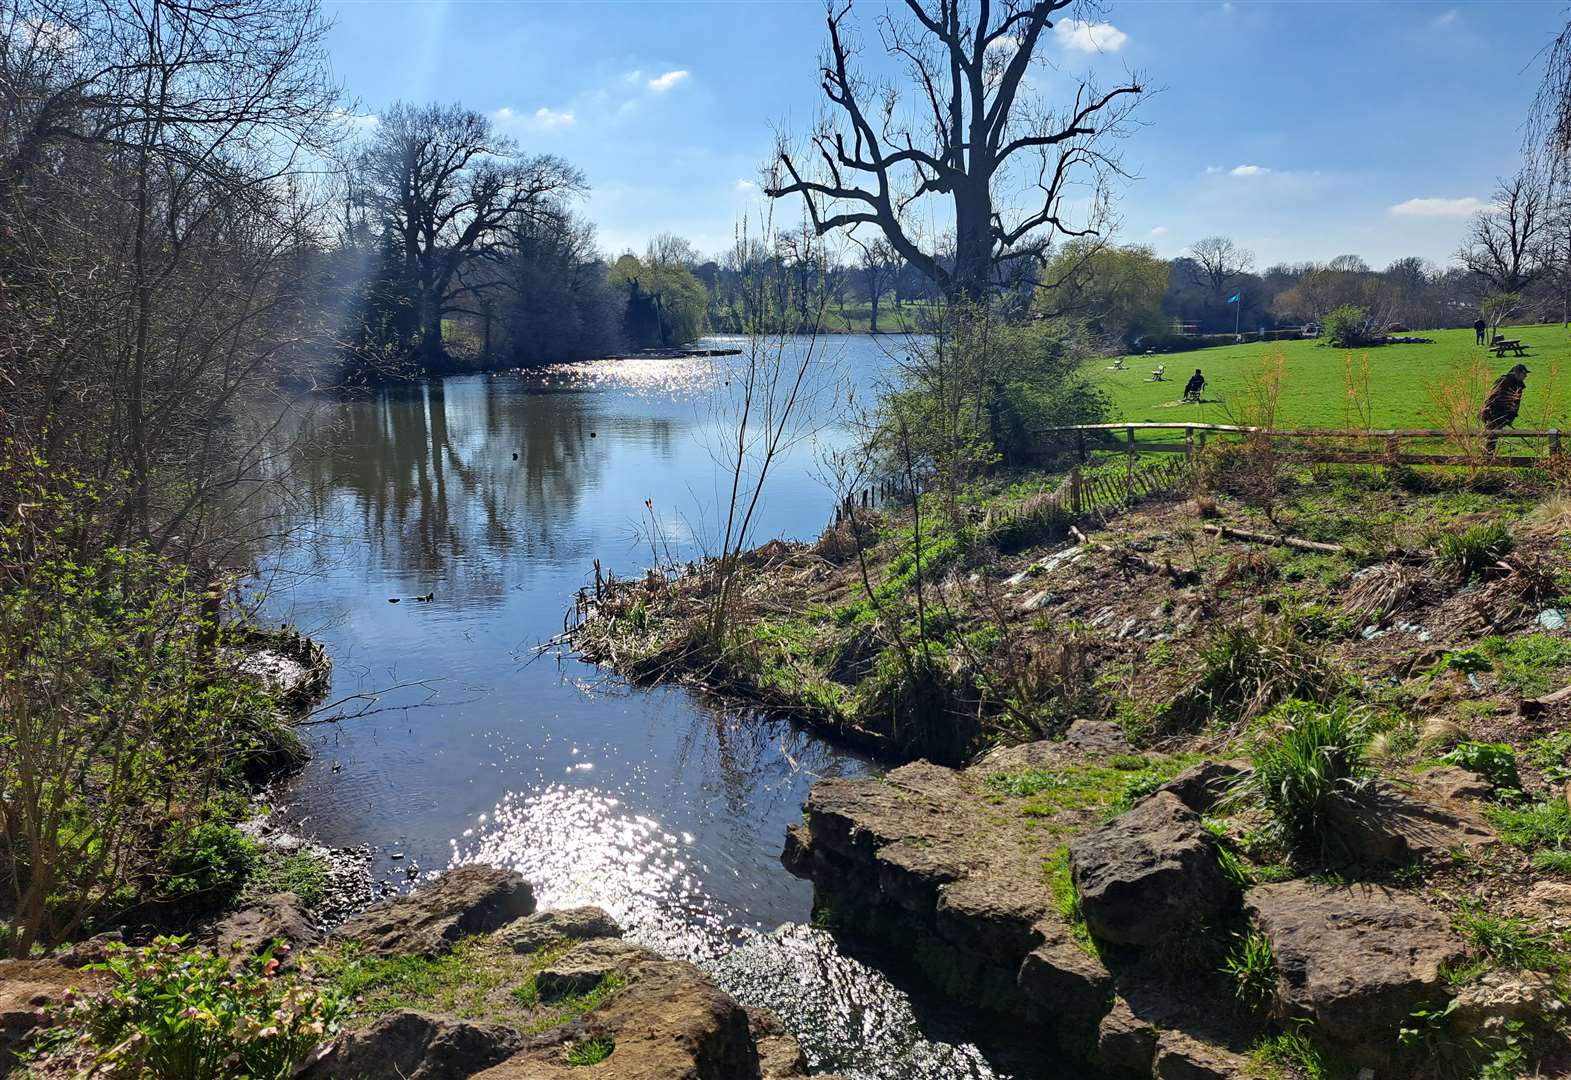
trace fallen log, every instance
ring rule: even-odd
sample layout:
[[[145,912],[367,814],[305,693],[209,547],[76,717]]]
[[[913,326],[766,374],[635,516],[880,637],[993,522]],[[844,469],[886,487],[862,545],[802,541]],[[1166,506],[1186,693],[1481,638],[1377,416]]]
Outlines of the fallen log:
[[[1342,545],[1308,540],[1284,535],[1273,535],[1249,531],[1216,524],[1204,524],[1203,529],[1216,535],[1222,539],[1234,539],[1277,546],[1285,546],[1300,550],[1332,554],[1342,554],[1347,550]]]
[[[1552,706],[1566,702],[1571,702],[1571,684],[1555,692],[1536,698],[1522,700],[1518,707],[1520,715],[1527,717],[1536,716],[1544,710]]]

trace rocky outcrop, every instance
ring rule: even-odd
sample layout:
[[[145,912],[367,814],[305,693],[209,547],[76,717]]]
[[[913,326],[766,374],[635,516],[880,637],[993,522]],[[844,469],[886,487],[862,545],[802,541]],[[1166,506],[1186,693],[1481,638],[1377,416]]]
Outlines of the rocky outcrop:
[[[1232,900],[1233,887],[1219,867],[1217,839],[1203,828],[1199,816],[1171,792],[1159,791],[1107,824],[1074,839],[1070,845],[1070,865],[1087,924],[1099,939],[1126,945],[1150,945],[1198,921],[1214,920]]]
[[[1543,973],[1520,971],[1494,971],[1486,974],[1476,983],[1464,987],[1456,993],[1456,1006],[1450,1017],[1450,1027],[1459,1034],[1492,1037],[1506,1034],[1514,1022],[1555,1024],[1565,1009],[1555,990],[1553,977]]]
[[[593,1075],[624,1080],[760,1080],[765,1076],[750,1014],[690,964],[650,957],[625,986],[581,1021],[531,1041],[521,1052],[475,1076],[484,1080],[580,1080],[586,1073],[568,1060],[572,1048],[591,1040],[611,1045],[610,1055]],[[769,1055],[775,1066],[770,1080],[792,1080],[806,1073],[793,1067],[781,1072],[782,1046],[771,1042]]]
[[[340,929],[333,939],[382,956],[442,954],[463,937],[486,935],[477,945],[531,984],[522,999],[541,1003],[510,1018],[511,1026],[411,1010],[390,1012],[364,1028],[338,1036],[301,1074],[304,1080],[404,1077],[414,1080],[564,1080],[591,1075],[618,1080],[803,1080],[807,1074],[799,1045],[769,1014],[743,1008],[697,968],[620,939],[620,928],[598,907],[534,913],[533,893],[518,875],[482,866],[455,869],[411,894],[373,907]],[[575,944],[544,963],[531,955],[566,942]],[[539,1034],[540,1021],[557,1023],[593,1004],[580,1018]],[[585,1052],[592,1048],[605,1057],[586,1074]],[[511,1001],[511,991],[504,982],[498,992]]]
[[[503,1025],[474,1023],[405,1009],[383,1016],[367,1028],[342,1036],[318,1055],[313,1063],[297,1075],[303,1080],[360,1080],[367,1077],[399,1077],[405,1080],[464,1080],[516,1054],[529,1041],[520,1033]]]
[[[1270,942],[1278,970],[1278,998],[1288,1014],[1313,1020],[1324,1037],[1349,1046],[1389,1041],[1397,1027],[1415,1007],[1443,995],[1445,968],[1462,960],[1466,951],[1444,915],[1398,893],[1376,886],[1332,887],[1296,881],[1257,887],[1245,895],[1245,911]]]
[[[333,940],[355,945],[367,954],[380,956],[415,955],[433,956],[449,951],[459,938],[489,932],[535,912],[535,900],[530,886],[518,873],[485,866],[468,866],[455,869],[407,894],[365,910],[339,927]]]
[[[1205,761],[1181,772],[1157,789],[1172,794],[1191,810],[1198,814],[1205,814],[1223,804],[1252,772],[1252,767],[1244,761]]]
[[[288,946],[293,953],[321,942],[322,933],[308,916],[299,898],[294,893],[281,893],[263,898],[253,906],[226,916],[213,927],[210,935],[213,946],[220,954],[232,956],[238,961],[252,956],[276,943]]]
[[[1248,1058],[1212,1043],[1203,1041],[1177,1029],[1159,1033],[1152,1068],[1152,1076],[1159,1080],[1235,1080],[1255,1072],[1254,1063]]]
[[[518,953],[532,953],[564,940],[580,940],[594,938],[621,938],[622,930],[609,914],[599,907],[581,907],[537,912],[503,927],[497,934],[497,938]]]

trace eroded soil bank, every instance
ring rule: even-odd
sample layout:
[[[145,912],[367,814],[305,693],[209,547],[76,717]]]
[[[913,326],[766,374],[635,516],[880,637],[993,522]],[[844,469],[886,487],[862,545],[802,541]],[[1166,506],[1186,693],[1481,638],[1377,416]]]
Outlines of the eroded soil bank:
[[[1269,495],[1213,469],[1186,489],[1078,527],[1030,508],[1056,478],[1039,475],[974,493],[954,507],[857,514],[810,545],[772,544],[752,554],[740,574],[731,640],[717,649],[693,629],[710,587],[707,570],[620,584],[583,625],[583,646],[639,680],[686,679],[789,714],[904,764],[883,777],[820,781],[786,843],[786,867],[814,882],[817,918],[850,945],[872,949],[909,984],[946,997],[1003,1068],[1022,1075],[1281,1076],[1558,1076],[1566,1069],[1567,900],[1571,898],[1571,812],[1563,788],[1571,770],[1571,641],[1564,628],[1571,581],[1571,504],[1542,476],[1485,482],[1388,470],[1280,471]]]

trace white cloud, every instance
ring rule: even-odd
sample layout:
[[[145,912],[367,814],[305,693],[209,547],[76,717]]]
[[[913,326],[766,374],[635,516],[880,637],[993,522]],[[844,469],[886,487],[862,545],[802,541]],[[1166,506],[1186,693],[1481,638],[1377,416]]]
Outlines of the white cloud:
[[[1104,22],[1095,23],[1078,19],[1064,19],[1055,24],[1054,32],[1062,48],[1086,53],[1118,51],[1128,41],[1128,35],[1110,23]]]
[[[1159,237],[1166,236],[1170,230],[1165,226],[1156,226],[1150,230],[1150,235],[1154,237]]]
[[[497,109],[492,115],[494,120],[500,123],[506,123],[516,119],[516,113],[509,107],[504,106]]]
[[[557,111],[541,106],[534,114],[534,119],[537,125],[544,128],[556,128],[570,126],[575,123],[575,114],[570,110]]]
[[[1434,25],[1438,27],[1443,27],[1451,25],[1458,21],[1460,13],[1457,9],[1453,8],[1443,13],[1434,20]]]
[[[664,73],[648,81],[647,85],[649,90],[658,93],[663,93],[669,91],[688,79],[691,74],[686,70],[673,70]]]
[[[1470,196],[1457,198],[1430,197],[1422,198],[1413,198],[1389,207],[1389,213],[1399,216],[1418,217],[1465,217],[1483,208],[1485,204],[1480,198]]]
[[[1204,171],[1206,175],[1212,175],[1222,173],[1224,170],[1223,166],[1207,166]]]
[[[1266,167],[1250,164],[1242,164],[1235,167],[1230,171],[1230,175],[1237,177],[1246,177],[1262,175],[1270,173],[1272,170]]]
[[[642,69],[635,69],[625,73],[622,77],[623,81],[631,84],[635,84],[641,82],[643,78],[643,73]]]
[[[735,189],[739,192],[750,192],[756,190],[757,186],[754,182],[744,179],[738,179],[735,185]]]
[[[987,47],[989,52],[998,52],[1011,55],[1018,51],[1020,44],[1019,38],[1013,35],[1005,34],[991,41]]]

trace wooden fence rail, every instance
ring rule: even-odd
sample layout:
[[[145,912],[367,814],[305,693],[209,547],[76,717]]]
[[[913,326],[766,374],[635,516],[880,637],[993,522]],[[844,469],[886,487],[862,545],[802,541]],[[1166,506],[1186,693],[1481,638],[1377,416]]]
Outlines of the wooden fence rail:
[[[1351,430],[1309,429],[1273,429],[1235,425],[1182,422],[1129,422],[1041,428],[1039,450],[1048,454],[1074,452],[1082,462],[1095,450],[1118,450],[1133,456],[1148,453],[1180,453],[1188,459],[1206,447],[1209,436],[1245,436],[1249,441],[1264,440],[1276,450],[1279,443],[1288,444],[1277,451],[1283,460],[1320,463],[1444,465],[1496,468],[1539,468],[1565,453],[1561,430],[1485,430],[1457,432],[1434,429]],[[1544,453],[1505,455],[1494,453],[1497,442],[1543,440]],[[1404,444],[1438,441],[1461,447],[1462,452],[1438,453],[1404,451]],[[1181,431],[1182,443],[1137,439],[1136,432]],[[1364,443],[1365,448],[1334,445],[1347,442]]]

